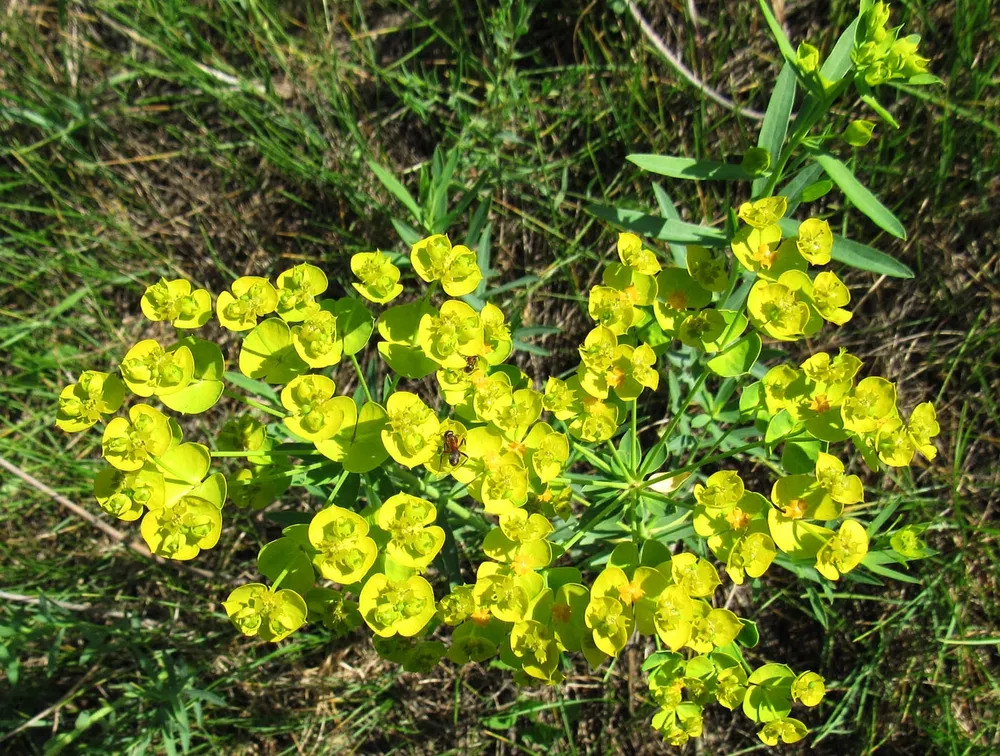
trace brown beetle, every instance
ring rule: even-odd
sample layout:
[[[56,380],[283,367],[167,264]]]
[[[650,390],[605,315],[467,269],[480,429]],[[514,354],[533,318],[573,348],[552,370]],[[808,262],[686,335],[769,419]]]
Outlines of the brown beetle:
[[[456,467],[462,464],[469,456],[460,449],[465,445],[465,438],[460,439],[451,429],[444,432],[442,439],[442,447],[441,458],[447,457],[449,462],[452,467]]]

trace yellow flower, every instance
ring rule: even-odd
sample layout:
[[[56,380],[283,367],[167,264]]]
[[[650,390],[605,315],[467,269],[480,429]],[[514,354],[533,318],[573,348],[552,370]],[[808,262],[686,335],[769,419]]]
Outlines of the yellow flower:
[[[787,210],[787,198],[780,196],[763,198],[752,202],[746,202],[741,205],[738,211],[739,219],[756,229],[763,229],[777,223],[784,215]]]
[[[105,428],[102,440],[103,456],[116,468],[127,472],[136,471],[142,468],[148,458],[161,456],[171,445],[172,436],[168,420],[159,410],[144,404],[137,404],[128,409],[129,419],[118,417],[112,419]]]
[[[309,374],[297,377],[285,386],[281,393],[281,402],[285,409],[291,414],[284,419],[284,424],[294,433],[304,439],[315,442],[327,440],[335,435],[343,423],[345,414],[342,400],[353,402],[349,397],[335,397],[335,383],[325,376]]]
[[[662,267],[654,251],[645,247],[639,237],[633,233],[619,233],[617,244],[617,252],[622,263],[640,274],[651,276],[656,275]]]
[[[194,495],[186,495],[155,509],[150,509],[142,520],[140,531],[151,552],[165,558],[177,560],[189,560],[195,558],[202,549],[209,549],[215,546],[221,533],[222,519],[220,508],[212,502]]]
[[[190,349],[184,345],[166,351],[156,340],[148,339],[137,343],[126,353],[120,368],[125,383],[132,392],[141,397],[163,396],[179,392],[192,382],[195,369],[194,357]]]
[[[400,273],[398,267],[391,263],[386,255],[380,251],[366,253],[360,253],[353,255],[350,262],[351,270],[362,281],[352,283],[353,287],[367,299],[378,304],[384,304],[394,299],[402,292],[403,288],[399,283]]]
[[[157,283],[147,287],[140,301],[142,312],[150,321],[169,321],[174,327],[187,329],[198,328],[205,324],[210,318],[212,313],[212,303],[211,294],[205,289],[192,290],[191,282],[183,279],[169,280],[161,278]]]
[[[439,432],[440,422],[431,409],[427,407],[419,397],[409,392],[397,391],[390,396],[385,407],[389,418],[388,427],[380,432],[386,449],[395,461],[409,468],[424,464],[434,455],[437,445],[434,438]]]
[[[789,270],[806,271],[807,261],[803,258],[793,240],[782,241],[782,232],[776,224],[762,228],[744,227],[735,235],[731,243],[731,248],[735,256],[746,269],[758,274],[764,280],[776,280],[785,272]]]
[[[810,263],[816,265],[825,265],[830,261],[833,244],[833,235],[828,222],[824,220],[813,218],[809,218],[800,225],[797,234],[796,245],[801,255]]]
[[[337,334],[338,319],[332,312],[321,305],[321,309],[309,317],[302,324],[291,328],[292,341],[295,351],[306,364],[315,369],[327,367],[337,364],[341,358],[343,350],[343,341]]]
[[[238,332],[252,329],[257,325],[258,317],[274,312],[278,299],[276,291],[266,278],[246,276],[237,279],[232,285],[232,293],[224,290],[219,296],[216,303],[216,312],[221,325],[230,330]]]
[[[842,308],[850,303],[850,293],[846,285],[832,271],[825,271],[818,274],[812,283],[812,299],[821,316],[826,320],[840,326],[846,324],[852,318],[852,313]]]
[[[331,505],[317,513],[311,520],[308,530],[309,543],[317,550],[313,562],[322,576],[329,580],[345,585],[355,583],[363,578],[375,561],[378,551],[375,541],[368,536],[369,526],[366,520],[350,510]]]
[[[421,278],[428,283],[440,280],[444,290],[449,296],[459,297],[472,293],[478,286],[482,278],[482,273],[478,265],[475,252],[463,245],[452,245],[448,237],[440,233],[421,240],[411,247],[410,258],[414,269]]]
[[[232,622],[243,635],[250,637],[259,636],[263,641],[278,642],[291,634],[305,623],[308,609],[305,601],[297,592],[287,589],[282,589],[275,591],[260,583],[252,583],[237,587],[222,604]]]
[[[377,573],[370,577],[361,590],[359,597],[359,609],[366,623],[375,634],[381,637],[391,637],[398,634],[405,637],[415,636],[422,630],[434,615],[436,609],[432,587],[426,580],[419,576],[413,576],[403,581],[390,581],[385,574]]]
[[[838,580],[841,574],[851,571],[861,563],[868,551],[869,541],[865,529],[858,521],[849,519],[843,522],[836,536],[830,539],[819,551],[817,555],[816,568],[823,576],[834,581]]]
[[[440,550],[445,541],[445,532],[441,527],[431,524],[436,520],[437,512],[433,504],[427,500],[404,493],[397,493],[386,500],[376,513],[375,520],[379,528],[391,534],[391,539],[386,548],[386,555],[391,558],[398,564],[424,572]]]
[[[91,427],[101,419],[102,415],[114,413],[120,408],[124,398],[125,387],[116,375],[94,371],[84,371],[76,383],[64,387],[59,396],[56,425],[62,430],[68,432],[78,432]]]
[[[301,322],[315,313],[321,307],[315,298],[328,289],[328,279],[321,269],[308,263],[302,263],[278,274],[276,291],[277,303],[274,309],[281,318],[287,322]]]

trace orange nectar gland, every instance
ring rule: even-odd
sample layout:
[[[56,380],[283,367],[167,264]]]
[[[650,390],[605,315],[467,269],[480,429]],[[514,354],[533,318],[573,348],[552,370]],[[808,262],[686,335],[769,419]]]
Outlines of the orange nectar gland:
[[[633,303],[638,302],[640,296],[638,291],[635,285],[629,285],[623,290],[628,299]]]
[[[744,510],[737,506],[732,509],[726,516],[726,518],[732,530],[741,530],[749,525],[751,518]]]
[[[753,256],[753,259],[766,269],[770,269],[775,262],[777,257],[777,252],[769,244],[762,242]]]
[[[551,612],[554,621],[563,624],[567,623],[571,620],[572,612],[570,605],[563,603],[554,603]]]
[[[523,456],[526,450],[526,446],[520,442],[512,441],[508,443],[508,449],[512,452],[520,456]]]
[[[630,606],[634,603],[642,599],[646,594],[639,584],[633,582],[629,582],[618,587],[620,599],[626,606]]]
[[[537,500],[543,503],[549,503],[553,498],[552,490],[547,487],[543,492],[537,495]]]
[[[796,498],[789,501],[783,512],[785,516],[791,519],[801,519],[805,514],[807,508],[807,504],[805,500],[800,498]]]
[[[482,627],[489,625],[492,615],[489,609],[480,607],[474,610],[471,615],[471,619],[477,626]]]
[[[676,290],[668,294],[666,301],[668,305],[671,309],[679,311],[687,309],[688,298],[684,291]]]
[[[810,409],[815,412],[820,413],[824,413],[830,410],[831,406],[827,397],[825,394],[817,394],[810,404]]]

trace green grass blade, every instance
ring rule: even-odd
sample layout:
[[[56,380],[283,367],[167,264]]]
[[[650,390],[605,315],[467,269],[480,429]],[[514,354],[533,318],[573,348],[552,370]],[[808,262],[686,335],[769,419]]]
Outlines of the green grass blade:
[[[768,26],[777,44],[782,55],[791,67],[797,68],[797,54],[796,52],[770,7],[770,4],[765,0],[759,0],[759,4]]]
[[[711,247],[725,246],[728,242],[727,236],[723,230],[680,221],[661,218],[637,211],[596,204],[591,204],[586,207],[587,212],[600,218],[637,234],[673,243],[688,244],[699,244]]]
[[[627,156],[628,160],[643,170],[657,174],[685,180],[748,180],[754,177],[739,164],[708,160],[699,160],[690,158],[644,154],[632,154]]]
[[[369,167],[375,175],[381,182],[410,212],[418,224],[422,224],[422,218],[420,209],[418,203],[404,186],[393,176],[391,172],[373,160],[368,160]]]

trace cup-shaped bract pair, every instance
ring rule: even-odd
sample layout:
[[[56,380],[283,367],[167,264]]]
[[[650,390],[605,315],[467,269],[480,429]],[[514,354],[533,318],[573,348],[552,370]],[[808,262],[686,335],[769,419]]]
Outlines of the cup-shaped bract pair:
[[[146,318],[154,322],[167,321],[177,328],[186,329],[201,328],[212,316],[212,298],[208,289],[192,289],[191,282],[184,279],[167,280],[162,277],[158,282],[147,287],[140,301],[141,309]]]
[[[105,428],[102,440],[103,455],[111,465],[120,470],[128,472],[140,470],[149,459],[157,457],[166,452],[172,441],[172,434],[168,419],[161,411],[147,405],[140,404],[131,406],[128,412],[129,418],[117,417],[112,419]]]
[[[56,425],[62,430],[68,432],[78,432],[91,427],[99,421],[103,415],[112,414],[120,408],[124,398],[125,388],[121,381],[116,375],[94,371],[83,371],[77,382],[64,387],[59,395]]]
[[[411,247],[410,258],[414,269],[425,282],[440,281],[445,293],[453,297],[460,297],[472,293],[478,286],[483,277],[477,261],[475,252],[464,245],[453,245],[446,235],[436,234],[421,240]]]
[[[334,303],[331,299],[320,302],[320,308],[301,323],[291,329],[292,340],[295,350],[301,359],[312,368],[317,369],[328,367],[339,363],[343,353],[343,341],[338,332],[338,318],[333,311]]]
[[[359,253],[352,256],[350,263],[352,272],[361,281],[352,283],[353,287],[367,299],[378,304],[384,304],[396,298],[403,291],[403,286],[399,283],[400,275],[399,268],[390,261],[389,257],[380,251],[365,253]]]
[[[276,289],[277,301],[274,309],[281,318],[289,323],[301,322],[313,315],[321,308],[316,298],[328,289],[328,278],[321,269],[308,263],[302,263],[280,273],[276,280]]]
[[[406,391],[397,391],[390,396],[386,405],[388,424],[381,432],[381,438],[386,449],[395,461],[409,468],[424,464],[432,458],[439,447],[436,437],[440,430],[440,422],[432,410],[416,395]]]
[[[123,521],[133,521],[139,519],[147,507],[151,509],[162,506],[165,496],[164,476],[154,468],[148,467],[132,472],[127,472],[111,467],[100,470],[95,477],[93,488],[94,495],[103,510]]]
[[[378,554],[378,549],[373,539],[368,536],[370,526],[366,520],[354,512],[337,506],[332,506],[318,512],[309,523],[308,539],[317,552],[312,561],[322,576],[341,585],[349,585],[360,581],[372,566]]]
[[[221,508],[222,502],[213,501],[194,494],[186,494],[175,500],[166,502],[160,507],[149,509],[144,517],[139,530],[152,553],[165,558],[177,560],[189,560],[195,558],[202,549],[210,549],[216,545],[221,534],[222,522]]]
[[[453,300],[449,300],[443,303],[438,314],[427,313],[422,316],[417,333],[417,343],[427,356],[444,368],[466,368],[468,358],[477,356],[484,351],[483,330],[479,316],[473,308],[464,302]]]
[[[644,246],[641,239],[635,234],[625,232],[619,234],[616,247],[619,258],[624,265],[643,275],[654,276],[661,271],[661,265],[654,251]]]
[[[195,362],[193,352],[186,346],[177,346],[166,349],[153,339],[147,339],[139,342],[129,349],[122,361],[120,368],[124,382],[132,392],[141,397],[164,396],[179,392],[189,385],[193,380],[195,371]]]
[[[309,441],[318,442],[330,439],[337,433],[343,423],[345,415],[344,402],[354,402],[350,397],[337,397],[335,393],[336,387],[334,381],[326,376],[310,374],[297,377],[285,386],[281,393],[281,403],[290,414],[284,420],[284,424],[295,434]]]
[[[375,573],[366,581],[359,594],[359,610],[365,622],[376,635],[386,638],[398,635],[409,637],[417,635],[427,624],[435,614],[436,608],[432,587],[423,577],[416,575],[400,581],[390,580],[385,574]]]
[[[239,332],[249,330],[256,326],[260,317],[274,312],[278,299],[276,290],[267,279],[255,276],[243,276],[232,283],[231,290],[220,293],[216,303],[216,312],[221,325],[229,330]]]
[[[309,612],[308,619],[314,622],[321,622],[326,629],[331,631],[335,638],[340,638],[364,624],[357,601],[348,600],[343,592],[327,588],[318,587],[309,590],[305,597]]]
[[[250,637],[258,636],[264,641],[277,642],[287,637],[305,623],[308,611],[306,601],[295,591],[287,589],[274,590],[263,584],[251,583],[239,587],[231,593],[223,605],[233,625],[244,635]]]
[[[426,570],[430,563],[436,556],[444,543],[445,533],[441,527],[432,524],[438,515],[435,506],[427,500],[404,493],[399,493],[387,498],[377,512],[375,518],[376,524],[392,536],[386,548],[386,555],[399,565],[422,572]]]

